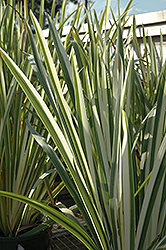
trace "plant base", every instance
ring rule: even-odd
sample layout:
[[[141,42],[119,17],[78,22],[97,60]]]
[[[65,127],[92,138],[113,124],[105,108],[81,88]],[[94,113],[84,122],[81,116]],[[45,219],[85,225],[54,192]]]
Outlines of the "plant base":
[[[49,236],[47,231],[42,231],[42,232],[28,236],[22,236],[24,235],[17,237],[0,237],[0,250],[17,250],[19,244],[26,250],[47,250],[47,249],[49,245]]]

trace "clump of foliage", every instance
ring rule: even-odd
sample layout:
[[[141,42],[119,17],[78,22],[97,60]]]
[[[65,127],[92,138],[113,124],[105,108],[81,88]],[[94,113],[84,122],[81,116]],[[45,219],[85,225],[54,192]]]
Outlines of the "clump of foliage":
[[[34,188],[36,183],[41,175],[49,169],[53,169],[51,162],[47,159],[47,155],[35,141],[31,135],[25,123],[25,117],[36,126],[38,132],[39,131],[43,130],[42,134],[47,137],[48,133],[42,128],[42,124],[40,120],[33,116],[34,112],[33,108],[17,82],[2,59],[0,58],[0,113],[0,191],[8,191],[28,196],[32,188]],[[22,51],[30,52],[30,47],[29,40],[26,33],[25,26],[25,22],[22,16],[22,2],[19,2],[16,6],[15,1],[10,1],[10,5],[5,5],[4,1],[0,1],[0,45],[11,57],[24,72],[27,78],[31,80],[33,75],[33,71],[28,60]],[[25,225],[30,228],[36,223],[39,213],[40,212],[29,207],[25,210],[25,205],[24,205],[13,200],[6,199],[5,197],[0,197],[0,236],[15,236],[20,228],[20,226],[24,227]],[[45,185],[39,184],[32,196],[37,200],[44,200],[47,196],[47,191],[46,186],[52,183],[56,175],[56,171],[54,170],[53,176],[45,181]]]
[[[60,39],[61,35],[61,25],[57,31],[51,17],[47,15],[50,31],[48,41],[44,37],[40,25],[32,12],[30,13],[38,41],[35,41],[28,23],[26,25],[32,49],[32,55],[27,55],[38,77],[40,85],[45,95],[45,100],[41,94],[4,50],[0,49],[1,55],[33,106],[54,143],[54,147],[51,147],[42,134],[37,132],[29,120],[27,118],[27,125],[35,139],[48,155],[68,189],[86,222],[92,238],[86,232],[73,217],[68,218],[62,213],[34,200],[13,193],[0,192],[0,194],[29,204],[40,210],[58,222],[77,237],[90,249],[123,249],[127,250],[158,249],[165,245],[166,237],[166,213],[165,209],[166,197],[165,191],[166,183],[166,133],[165,128],[166,92],[166,61],[161,67],[160,72],[157,72],[155,55],[147,56],[142,58],[136,37],[135,18],[131,32],[133,39],[133,49],[130,45],[132,36],[123,41],[123,27],[126,23],[125,18],[132,2],[130,0],[123,13],[116,18],[111,10],[112,17],[114,21],[110,28],[106,30],[108,18],[110,1],[107,1],[107,6],[98,19],[95,11],[92,19],[91,11],[86,13],[88,32],[83,38],[79,33],[82,24],[79,23],[80,9],[76,11],[73,21],[73,25],[63,45]],[[149,40],[149,49],[154,52],[154,48],[151,40]],[[137,58],[134,57],[134,48],[136,48]],[[42,59],[40,53],[40,48],[42,52]]]

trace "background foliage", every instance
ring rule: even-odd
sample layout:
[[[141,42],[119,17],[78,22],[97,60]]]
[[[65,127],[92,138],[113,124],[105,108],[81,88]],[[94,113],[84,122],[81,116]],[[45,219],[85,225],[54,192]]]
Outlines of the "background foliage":
[[[52,17],[55,18],[58,13],[58,20],[60,21],[61,14],[61,10],[63,1],[61,0],[46,0],[43,2],[44,6],[43,7],[45,12],[47,13],[51,13],[52,11]],[[39,20],[39,16],[41,15],[41,0],[32,0],[30,1],[26,1],[27,3],[26,2],[27,7],[23,7],[25,6],[23,5],[22,13],[23,11],[23,17],[27,18],[26,16],[31,8],[32,12],[33,11],[38,20]],[[12,3],[12,6],[15,7],[18,5],[22,4],[23,1],[17,0],[13,3],[15,4]],[[43,27],[44,29],[48,28],[48,23],[45,16],[44,15],[44,20]],[[76,5],[79,2],[76,0],[68,0],[67,3],[68,5],[70,2]],[[9,0],[8,0],[3,1],[7,4],[11,2],[13,2]]]
[[[25,123],[25,118],[28,118],[36,127],[38,131],[42,132],[42,122],[33,115],[34,113],[33,108],[17,82],[4,63],[2,59],[0,59],[0,114],[0,190],[4,190],[28,196],[31,190],[42,173],[52,168],[52,165],[44,152],[35,141],[32,137]],[[35,82],[35,78],[32,79],[33,71],[28,60],[24,55],[23,51],[30,51],[30,47],[29,40],[26,33],[24,20],[21,17],[23,8],[22,3],[16,5],[14,0],[9,2],[15,7],[13,8],[7,5],[2,1],[0,1],[0,47],[7,50],[9,55],[11,56],[24,72],[29,79]],[[34,224],[39,213],[38,211],[28,207],[23,218],[24,205],[13,200],[11,200],[1,197],[0,200],[0,236],[14,236],[22,224],[22,232],[25,225],[31,228],[30,224]],[[55,170],[53,174],[48,180],[45,180],[45,184],[41,183],[36,189],[32,196],[39,201],[46,199],[48,191],[47,185],[52,183],[56,175]],[[45,130],[41,133],[47,137],[48,133]]]

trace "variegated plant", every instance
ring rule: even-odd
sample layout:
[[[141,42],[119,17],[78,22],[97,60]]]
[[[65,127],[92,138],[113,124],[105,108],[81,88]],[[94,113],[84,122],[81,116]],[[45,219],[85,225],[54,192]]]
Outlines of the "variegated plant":
[[[162,67],[157,79],[156,91],[150,93],[155,95],[155,101],[150,101],[147,91],[141,82],[141,77],[145,77],[144,67],[149,69],[154,62],[143,61],[137,50],[138,59],[134,60],[134,51],[128,46],[130,38],[125,42],[122,37],[125,18],[132,1],[129,2],[125,10],[117,20],[111,10],[114,22],[106,32],[110,1],[108,1],[105,9],[98,20],[96,13],[92,17],[91,12],[86,14],[88,30],[86,41],[82,39],[77,31],[79,23],[74,22],[71,31],[63,46],[53,21],[48,14],[47,16],[50,28],[50,37],[48,41],[43,37],[42,29],[31,11],[30,15],[39,41],[36,45],[30,26],[26,25],[33,54],[28,56],[38,76],[40,83],[47,98],[43,100],[42,96],[28,79],[24,73],[3,49],[0,49],[1,56],[4,60],[33,106],[53,141],[56,147],[52,148],[46,141],[43,136],[36,131],[31,123],[27,118],[27,125],[35,139],[48,155],[76,203],[78,208],[87,224],[91,238],[82,227],[61,213],[35,200],[15,194],[0,191],[0,194],[28,204],[38,209],[62,225],[77,237],[90,249],[99,249],[106,250],[111,249],[128,250],[157,249],[164,248],[166,243],[165,229],[166,217],[166,197],[165,193],[166,179],[166,160],[165,156],[166,146],[165,120],[166,98],[166,62]],[[38,48],[38,43],[42,51],[42,61]],[[146,79],[150,87],[150,74]],[[144,75],[140,77],[140,66]]]
[[[41,174],[53,168],[53,167],[46,154],[36,142],[31,135],[25,123],[25,118],[29,119],[43,135],[48,136],[47,130],[43,130],[41,121],[33,116],[34,111],[32,106],[18,84],[18,83],[11,73],[2,59],[0,57],[0,143],[0,191],[8,191],[28,196]],[[17,5],[15,0],[8,1],[6,6],[4,1],[0,0],[0,47],[7,51],[10,56],[24,72],[24,73],[29,80],[32,79],[32,73],[33,71],[28,60],[24,55],[22,51],[30,52],[30,46],[25,27],[25,20],[28,20],[28,16],[27,1],[25,1],[23,6],[20,0]],[[38,211],[31,208],[24,210],[25,205],[4,197],[0,197],[0,236],[14,236],[20,228],[20,227],[29,226],[36,222],[36,218],[39,213]],[[45,186],[42,181],[36,188],[33,197],[38,200],[46,199],[47,192],[46,189],[46,185],[49,187],[56,174],[55,170],[50,179],[49,177],[50,184],[48,184],[48,180],[45,180]],[[42,20],[44,1],[41,1],[41,8],[40,23],[42,26]],[[21,12],[24,8],[24,13]],[[41,94],[44,96],[41,90]]]

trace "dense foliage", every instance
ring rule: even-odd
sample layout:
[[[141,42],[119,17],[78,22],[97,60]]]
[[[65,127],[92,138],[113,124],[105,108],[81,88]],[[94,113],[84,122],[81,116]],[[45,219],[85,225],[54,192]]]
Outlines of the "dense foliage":
[[[47,156],[41,148],[35,141],[30,134],[25,122],[25,118],[27,118],[34,123],[38,131],[41,131],[42,124],[40,120],[35,118],[32,114],[34,114],[33,108],[19,86],[18,83],[10,72],[3,60],[0,58],[0,125],[0,190],[13,192],[28,196],[41,175],[46,171],[52,169],[52,164],[47,161]],[[24,27],[24,20],[17,14],[21,12],[22,7],[17,5],[17,11],[11,7],[5,5],[3,1],[0,1],[0,47],[8,51],[8,53],[24,72],[28,79],[32,80],[33,71],[28,60],[24,55],[22,51],[30,52],[30,45]],[[18,202],[1,197],[0,200],[0,236],[13,236],[17,234],[21,226],[26,226],[32,229],[32,224],[36,223],[39,213],[38,211],[31,208],[29,208],[24,211],[25,206]],[[54,170],[53,176],[48,180],[38,186],[33,194],[34,198],[40,201],[46,199],[48,191],[45,187],[53,182],[57,172]],[[47,132],[43,130],[42,135],[48,136]],[[13,5],[14,6],[14,1],[12,1]]]
[[[23,71],[1,47],[0,52],[1,56],[31,103],[51,139],[52,146],[43,133],[44,129],[39,132],[30,119],[26,119],[27,126],[34,138],[48,155],[73,198],[87,225],[92,237],[88,235],[73,215],[56,210],[32,199],[8,192],[0,191],[0,194],[28,204],[41,211],[62,225],[82,241],[88,249],[117,250],[126,250],[159,249],[165,246],[166,240],[166,195],[165,191],[166,183],[166,87],[166,62],[162,62],[158,70],[153,43],[150,37],[147,44],[144,36],[145,53],[142,57],[136,36],[136,28],[135,17],[133,17],[133,25],[127,39],[123,40],[123,27],[126,22],[126,16],[132,2],[128,3],[125,10],[121,14],[118,0],[118,11],[119,15],[117,19],[111,9],[112,22],[108,30],[107,23],[109,17],[110,1],[107,1],[106,8],[98,18],[95,11],[92,16],[90,9],[83,18],[87,21],[88,32],[83,36],[79,32],[83,26],[83,19],[80,23],[81,5],[74,13],[72,26],[62,45],[62,39],[63,21],[57,29],[51,17],[47,15],[50,34],[47,40],[44,38],[41,27],[34,14],[30,12],[31,19],[36,32],[36,39],[33,35],[30,27],[26,21],[26,27],[30,41],[32,53],[26,54],[37,77],[37,86],[30,81]]]
[[[58,19],[59,21],[61,16],[61,12],[63,1],[64,0],[45,0],[43,3],[43,8],[44,12],[49,13],[53,12],[52,13],[52,16],[55,20],[56,15],[58,15]],[[27,14],[28,14],[30,10],[32,10],[39,21],[40,14],[41,16],[41,0],[32,0],[30,1],[26,1],[26,5],[24,4],[21,13],[22,11],[22,16],[25,18],[27,18]],[[17,7],[15,6],[22,4],[23,1],[18,0],[12,1],[14,0],[4,0],[5,3],[8,4],[12,5],[15,9]],[[43,17],[43,27],[45,30],[48,26],[48,24],[45,14]],[[78,0],[68,0],[67,3],[68,5],[70,2],[76,5],[78,2]]]

